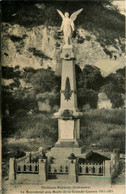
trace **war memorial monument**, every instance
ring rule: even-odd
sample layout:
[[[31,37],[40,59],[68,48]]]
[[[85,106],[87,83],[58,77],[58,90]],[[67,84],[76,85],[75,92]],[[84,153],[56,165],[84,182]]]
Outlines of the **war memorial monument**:
[[[60,15],[61,15],[62,19],[61,31],[63,31],[64,41],[64,45],[62,45],[60,56],[62,60],[61,90],[60,93],[60,109],[54,114],[54,118],[58,119],[58,139],[54,147],[47,151],[45,153],[40,146],[39,151],[30,153],[26,153],[26,156],[18,159],[10,158],[9,169],[9,179],[11,183],[29,183],[34,182],[42,184],[43,182],[53,180],[63,180],[69,182],[75,183],[77,182],[85,184],[100,184],[102,185],[107,184],[111,184],[113,179],[117,174],[119,166],[119,151],[117,149],[110,153],[104,154],[106,153],[97,153],[92,150],[86,145],[82,144],[80,137],[80,120],[82,113],[78,111],[77,100],[76,80],[75,69],[75,60],[74,49],[72,43],[72,33],[74,30],[74,21],[78,15],[84,9],[81,9],[73,13],[69,18],[69,13],[65,13],[64,16],[61,11],[57,10]]]

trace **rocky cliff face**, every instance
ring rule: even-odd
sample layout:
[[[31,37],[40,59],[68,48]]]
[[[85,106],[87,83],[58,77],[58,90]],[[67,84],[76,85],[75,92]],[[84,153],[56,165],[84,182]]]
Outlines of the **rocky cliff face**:
[[[6,3],[3,7],[2,34],[2,65],[12,67],[19,67],[22,76],[23,72],[23,68],[27,67],[31,67],[35,69],[51,67],[58,75],[61,74],[61,66],[60,51],[63,44],[63,36],[57,32],[61,24],[61,19],[56,10],[59,9],[64,13],[67,9],[71,14],[78,9],[83,8],[85,9],[78,17],[75,22],[75,26],[76,28],[73,34],[73,43],[76,60],[76,64],[78,64],[82,69],[87,64],[91,65],[95,65],[100,68],[104,65],[104,72],[107,66],[107,72],[108,70],[111,74],[109,66],[110,68],[115,60],[117,62],[116,66],[124,61],[124,16],[122,15],[111,5],[108,6],[93,2],[88,3],[83,1],[80,6],[77,2],[63,2],[47,3],[49,2],[41,3],[27,3],[21,2],[17,4],[13,2],[13,5]],[[22,88],[29,86],[22,78],[19,81]],[[6,81],[13,82],[15,80],[5,80],[4,78],[3,83],[5,85],[9,85]],[[105,63],[101,63],[102,60]]]
[[[28,29],[19,25],[12,25],[5,23],[7,24],[3,24],[3,32],[4,30],[2,37],[3,42],[2,55],[2,61],[3,65],[9,66],[13,66],[13,67],[18,65],[22,68],[26,67],[41,68],[41,67],[46,68],[51,65],[52,69],[56,67],[55,46],[55,39],[53,38],[54,34],[54,29],[48,28],[44,26],[39,26],[31,28]]]
[[[27,28],[16,24],[13,25],[8,23],[3,23],[2,28],[3,26],[2,41],[2,66],[10,66],[14,67],[19,65],[21,69],[25,67],[32,67],[36,69],[39,68],[47,68],[49,65],[55,71],[60,65],[59,53],[61,46],[63,43],[63,37],[59,36],[57,32],[58,28],[57,26],[50,26],[46,27],[45,25],[41,25]],[[98,60],[103,59],[118,60],[122,60],[124,57],[123,53],[121,49],[123,42],[123,37],[115,39],[115,45],[107,45],[103,47],[97,38],[96,32],[90,32],[82,28],[78,28],[76,32],[76,37],[73,38],[74,49],[76,57],[76,63],[82,68],[87,64],[94,65]]]

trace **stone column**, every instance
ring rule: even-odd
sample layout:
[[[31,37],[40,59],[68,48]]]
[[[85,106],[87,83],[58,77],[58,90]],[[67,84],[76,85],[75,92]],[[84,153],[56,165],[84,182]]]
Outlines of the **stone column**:
[[[70,182],[77,182],[78,178],[77,175],[78,177],[77,172],[77,160],[74,155],[75,154],[71,154],[68,158],[69,158],[69,178]]]
[[[58,118],[58,140],[55,145],[57,147],[72,147],[79,148],[80,130],[80,117],[84,114],[80,112],[79,112],[77,104],[77,98],[76,83],[75,66],[74,59],[75,61],[74,52],[72,45],[64,45],[62,49],[61,55],[62,63],[62,67],[61,86],[61,90],[60,103],[60,107],[59,111],[54,114],[54,118]]]
[[[111,162],[112,166],[115,166],[116,162],[116,153],[114,152],[112,153],[111,154]]]
[[[16,168],[15,170],[16,166],[16,162],[14,158],[10,158],[9,163],[9,181],[12,182],[16,179]]]
[[[42,152],[43,151],[43,147],[39,147],[39,152]]]
[[[109,160],[106,160],[105,163],[105,182],[109,183],[110,185],[111,183],[111,164]]]
[[[47,159],[39,159],[39,181],[44,182],[47,180]]]
[[[114,149],[112,154],[111,152],[111,162],[113,170],[115,170],[114,176],[115,175],[117,175],[119,166],[119,157],[120,159],[119,149],[115,149]]]
[[[118,174],[120,162],[120,150],[118,148],[116,151],[116,176]]]
[[[72,110],[75,111],[77,110],[77,102],[76,85],[75,67],[74,60],[74,56],[73,49],[71,45],[66,46],[63,47],[61,55],[62,61],[62,71],[61,88],[61,99],[60,108],[61,110],[66,109]]]
[[[25,162],[29,162],[30,160],[30,156],[31,152],[26,152],[26,158]]]

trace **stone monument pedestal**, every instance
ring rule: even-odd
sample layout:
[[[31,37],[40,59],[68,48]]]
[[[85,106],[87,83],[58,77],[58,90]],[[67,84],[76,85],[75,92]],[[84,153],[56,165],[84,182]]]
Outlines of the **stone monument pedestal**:
[[[78,151],[81,152],[80,149],[79,138],[80,140],[80,116],[82,116],[82,114],[83,113],[79,112],[77,105],[77,98],[76,83],[75,66],[74,61],[75,59],[73,50],[72,45],[64,45],[62,49],[61,55],[62,61],[62,72],[61,89],[60,108],[58,112],[53,115],[55,116],[53,117],[58,118],[58,140],[55,145],[56,148],[69,148],[71,151],[73,147],[74,148],[79,148]]]
[[[58,140],[56,144],[54,145],[57,147],[79,147],[79,145],[77,141],[80,137],[80,119],[74,119],[68,120],[58,119]]]
[[[69,157],[72,152],[75,156],[80,156],[83,152],[84,148],[82,147],[78,147],[78,148],[70,146],[72,147],[69,147],[69,145],[66,147],[56,147],[56,146],[51,149],[51,155],[55,158],[64,158],[64,159]],[[64,143],[66,143],[65,141]]]
[[[84,149],[82,146],[80,138],[80,118],[83,114],[78,110],[77,103],[76,79],[75,68],[75,62],[74,64],[75,59],[72,45],[64,45],[62,49],[61,55],[62,63],[62,75],[60,97],[60,107],[59,111],[54,114],[54,118],[58,118],[58,140],[55,145],[56,146],[51,149],[51,155],[55,157],[56,158],[66,158],[72,153],[76,154],[74,155],[79,155],[83,153]]]

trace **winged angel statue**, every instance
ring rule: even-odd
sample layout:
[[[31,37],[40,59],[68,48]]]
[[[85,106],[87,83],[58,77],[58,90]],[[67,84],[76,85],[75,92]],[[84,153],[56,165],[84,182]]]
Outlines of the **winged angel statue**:
[[[80,9],[72,14],[69,19],[69,13],[67,12],[65,12],[64,16],[63,13],[59,10],[57,10],[60,15],[62,18],[62,24],[60,30],[61,31],[63,31],[64,37],[65,46],[66,45],[70,45],[71,43],[71,39],[72,33],[74,30],[74,22],[77,17],[77,16],[83,9],[84,8]]]

